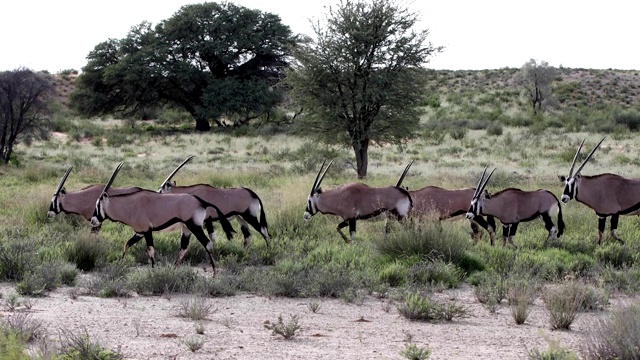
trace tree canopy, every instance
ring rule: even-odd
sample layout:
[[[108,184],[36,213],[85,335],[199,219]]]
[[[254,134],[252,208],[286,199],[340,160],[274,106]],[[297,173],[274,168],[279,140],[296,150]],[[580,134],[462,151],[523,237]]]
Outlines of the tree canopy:
[[[4,164],[9,162],[13,153],[14,146],[21,141],[28,143],[34,137],[44,137],[50,120],[49,101],[54,94],[54,86],[51,79],[43,74],[38,74],[26,68],[20,68],[15,70],[0,72],[0,158]]]
[[[287,78],[292,88],[292,97],[305,111],[298,124],[303,132],[329,144],[341,144],[352,148],[355,152],[358,178],[366,177],[368,162],[368,149],[370,144],[396,144],[413,137],[418,126],[421,111],[419,107],[425,87],[425,76],[421,70],[431,55],[443,50],[426,41],[428,30],[417,31],[413,29],[419,19],[419,15],[386,0],[342,0],[337,7],[329,7],[325,21],[314,23],[315,39],[310,39],[295,50],[296,65],[294,70],[289,72]]]
[[[298,39],[282,21],[279,16],[226,3],[209,2],[184,6],[170,18],[163,21],[154,28],[147,22],[134,26],[125,39],[110,39],[97,45],[88,55],[88,61],[77,81],[78,86],[71,98],[71,105],[83,115],[93,116],[117,113],[128,115],[138,112],[145,108],[167,105],[184,109],[194,117],[197,130],[210,130],[210,119],[221,125],[221,116],[235,116],[241,123],[271,110],[280,100],[282,93],[275,85],[281,80],[288,65],[291,51]]]
[[[535,115],[543,111],[553,104],[555,100],[552,94],[552,89],[551,84],[558,76],[557,69],[551,66],[545,61],[538,63],[535,59],[531,59],[525,63],[516,76],[516,83],[522,87],[524,95],[532,107],[532,110]]]

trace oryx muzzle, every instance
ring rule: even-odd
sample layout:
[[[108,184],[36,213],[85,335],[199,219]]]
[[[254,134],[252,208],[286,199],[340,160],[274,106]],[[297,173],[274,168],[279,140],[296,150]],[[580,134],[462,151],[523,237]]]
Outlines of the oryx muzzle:
[[[195,195],[219,207],[221,212],[228,218],[235,217],[241,226],[241,230],[244,236],[244,246],[248,247],[252,236],[248,226],[253,227],[264,239],[268,248],[270,245],[270,240],[265,211],[262,201],[255,192],[247,188],[218,188],[205,184],[198,184],[187,186],[178,186],[170,181],[180,168],[193,158],[193,155],[184,161],[166,178],[158,191],[160,193],[182,193]],[[212,242],[216,240],[213,226],[213,222],[218,220],[219,216],[218,212],[211,209],[207,212],[207,217],[204,222],[205,227]]]
[[[472,218],[479,215],[493,216],[502,222],[503,232],[503,245],[510,243],[514,245],[513,238],[520,222],[527,222],[538,218],[542,219],[548,232],[548,236],[545,242],[551,239],[560,237],[564,233],[565,226],[559,201],[555,195],[547,190],[525,191],[514,188],[508,188],[494,194],[489,193],[485,191],[487,184],[495,169],[484,179],[487,167],[485,167],[467,213],[467,218]],[[557,230],[551,217],[557,210]]]
[[[322,191],[321,184],[333,160],[325,167],[326,159],[319,170],[308,197],[304,215],[305,220],[309,220],[315,213],[331,214],[339,216],[344,220],[337,227],[338,232],[346,243],[354,241],[356,230],[356,220],[374,218],[382,214],[388,213],[393,215],[399,220],[406,219],[412,206],[412,199],[408,192],[402,188],[393,186],[378,188],[359,183],[351,183],[328,190]],[[342,229],[348,225],[350,232],[350,239],[345,236]]]
[[[581,171],[605,139],[604,136],[594,147],[574,173],[573,171],[576,161],[585,141],[583,140],[575,154],[567,177],[559,175],[559,179],[564,183],[563,193],[561,200],[566,203],[573,198],[594,210],[598,218],[598,244],[602,242],[607,217],[611,217],[610,224],[611,236],[619,242],[623,242],[617,234],[617,229],[620,215],[640,215],[640,179],[631,179],[610,173],[605,173],[589,176],[581,175]]]

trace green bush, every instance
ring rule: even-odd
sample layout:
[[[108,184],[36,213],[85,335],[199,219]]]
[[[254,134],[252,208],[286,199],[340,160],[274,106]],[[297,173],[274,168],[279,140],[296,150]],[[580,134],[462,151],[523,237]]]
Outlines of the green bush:
[[[35,252],[36,246],[36,242],[29,237],[23,236],[19,233],[10,233],[6,242],[0,242],[0,275],[3,280],[14,281],[21,281],[31,270],[35,266],[37,259]]]
[[[499,136],[503,134],[503,128],[501,123],[497,122],[492,122],[486,129],[487,135],[494,136]]]
[[[406,295],[403,303],[397,305],[398,312],[406,318],[410,320],[425,321],[431,322],[436,321],[450,321],[456,318],[463,318],[468,316],[469,312],[466,308],[454,303],[447,304],[443,304],[433,300],[428,295],[424,295],[419,292],[413,292]]]
[[[634,252],[628,246],[617,243],[607,243],[600,247],[596,248],[594,255],[597,260],[602,263],[606,265],[608,264],[618,268],[625,266],[629,266],[633,265],[635,261],[634,256]]]
[[[464,276],[464,272],[458,267],[452,263],[437,259],[433,261],[422,261],[411,266],[408,277],[408,282],[413,285],[436,285],[443,286],[446,288],[454,288],[459,286]]]
[[[158,295],[166,293],[187,293],[192,291],[197,283],[198,275],[195,269],[190,267],[169,265],[160,265],[150,269],[144,269],[131,274],[127,283],[129,288],[139,294],[154,295]]]
[[[130,295],[127,285],[127,277],[131,269],[128,265],[121,262],[116,263],[109,264],[99,269],[98,270],[93,279],[89,280],[86,286],[90,293],[102,297],[122,297]]]
[[[85,233],[78,233],[76,236],[72,238],[66,250],[66,260],[76,265],[79,270],[86,271],[91,271],[105,262],[108,254],[108,246],[102,241],[93,235]]]
[[[2,331],[0,334],[0,358],[7,360],[30,360],[31,358],[26,351],[25,344],[23,340],[20,335],[12,332],[6,332]]]
[[[584,303],[583,293],[571,284],[565,284],[553,289],[547,289],[543,296],[543,300],[550,317],[551,329],[564,329],[569,330]]]

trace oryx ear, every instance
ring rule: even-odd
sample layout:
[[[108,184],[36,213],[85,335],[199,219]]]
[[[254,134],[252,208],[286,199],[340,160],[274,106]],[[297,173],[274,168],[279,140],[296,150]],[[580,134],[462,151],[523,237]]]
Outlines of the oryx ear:
[[[558,177],[561,182],[565,182],[566,181],[566,177],[562,175],[558,175]]]
[[[485,199],[489,199],[491,198],[491,194],[485,189],[484,191],[484,195]]]
[[[320,188],[317,188],[315,194],[319,195],[320,194],[322,193],[322,188],[318,187]]]
[[[60,190],[60,194],[62,195],[65,195],[66,193],[66,189],[64,187]]]
[[[576,179],[578,179],[582,176],[580,174],[576,174],[574,177]]]

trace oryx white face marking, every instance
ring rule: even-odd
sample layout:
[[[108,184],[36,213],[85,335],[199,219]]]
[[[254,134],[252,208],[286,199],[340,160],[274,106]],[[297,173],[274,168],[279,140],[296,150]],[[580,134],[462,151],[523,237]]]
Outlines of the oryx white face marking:
[[[466,214],[467,219],[472,219],[477,215],[478,211],[478,199],[472,199],[468,212]]]
[[[575,177],[570,177],[565,180],[565,186],[563,191],[563,195],[561,197],[561,201],[566,204],[569,200],[573,199],[575,195],[576,185],[576,181]]]
[[[314,196],[309,196],[307,201],[307,205],[304,214],[304,218],[305,220],[309,220],[317,211],[314,200]]]

